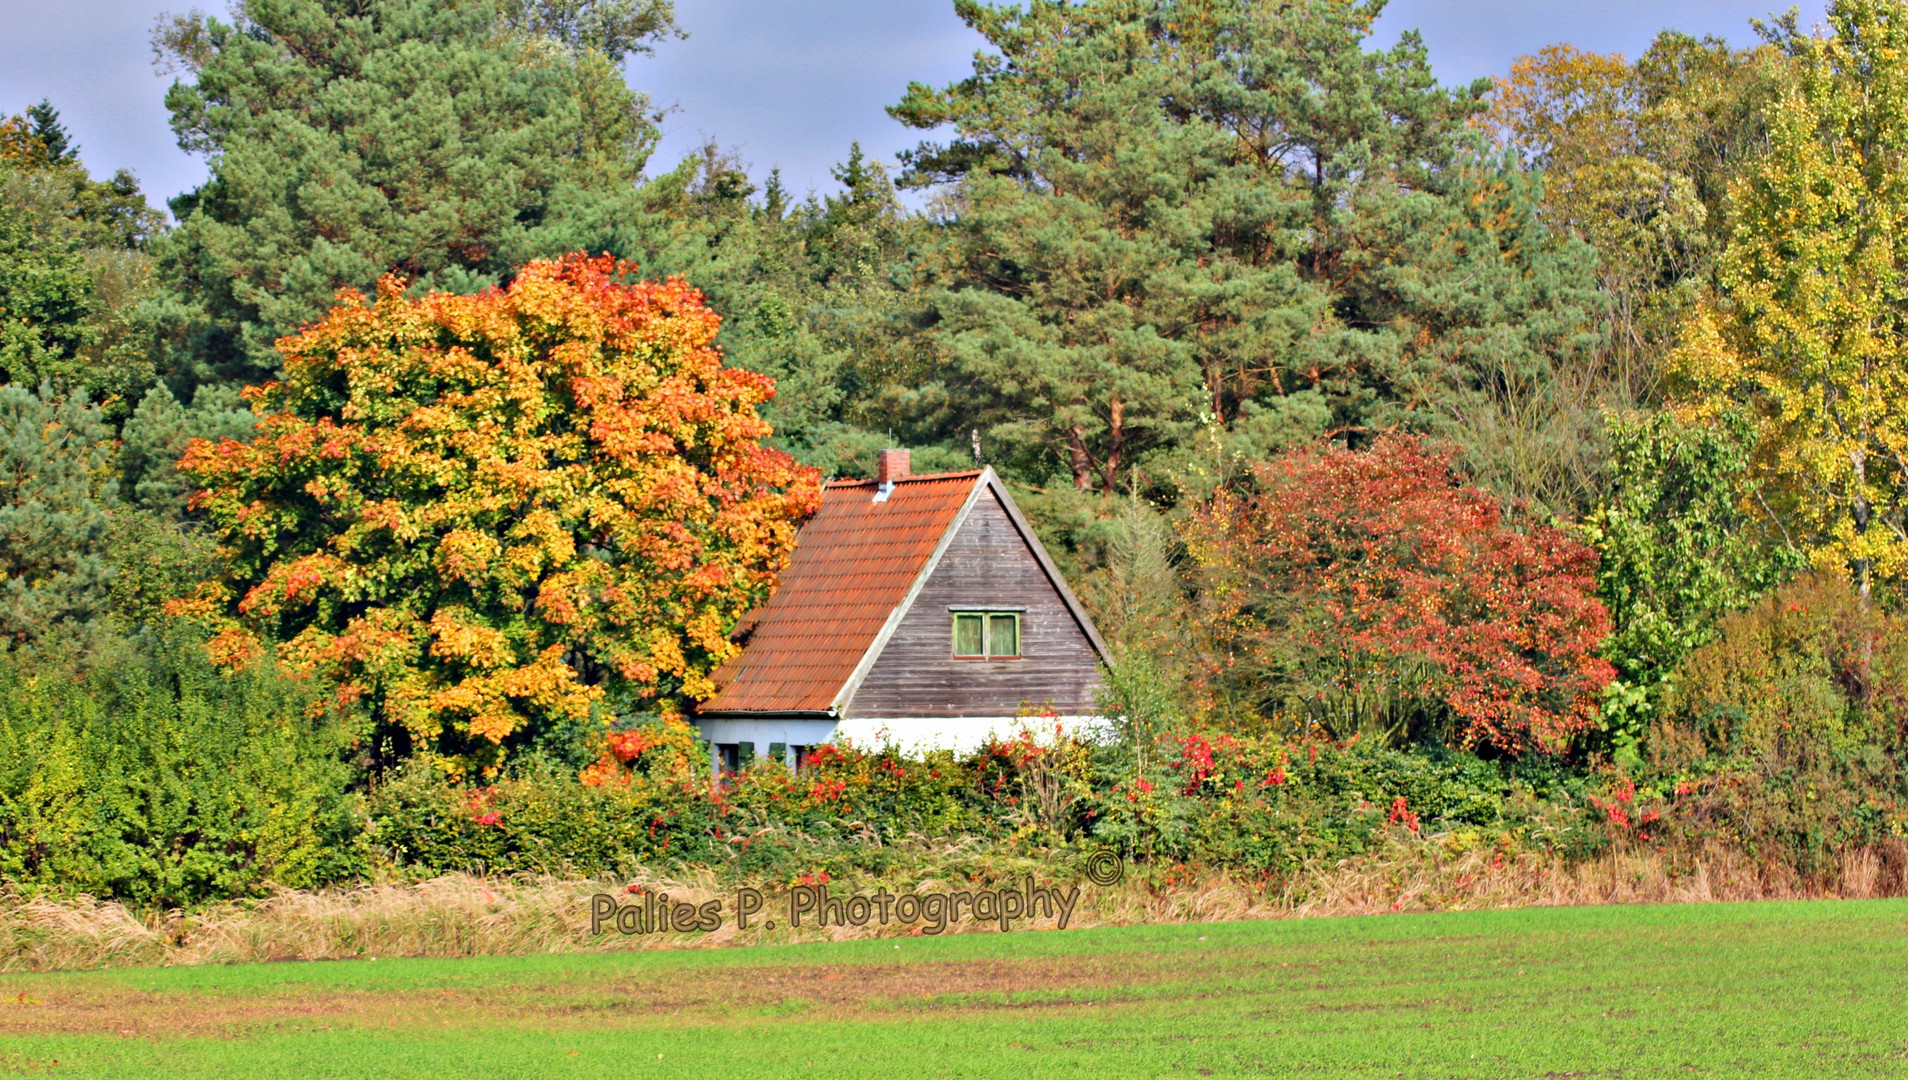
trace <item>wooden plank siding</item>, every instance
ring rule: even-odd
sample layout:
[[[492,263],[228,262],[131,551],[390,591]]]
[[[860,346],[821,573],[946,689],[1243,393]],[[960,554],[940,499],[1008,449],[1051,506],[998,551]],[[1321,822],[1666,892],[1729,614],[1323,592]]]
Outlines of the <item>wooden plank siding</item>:
[[[1023,705],[1050,706],[1061,715],[1083,715],[1095,710],[1098,681],[1097,658],[1090,641],[1053,586],[992,490],[983,492],[844,711],[849,717],[920,717],[1013,716]],[[976,609],[1022,607],[1020,659],[954,659],[950,607]]]

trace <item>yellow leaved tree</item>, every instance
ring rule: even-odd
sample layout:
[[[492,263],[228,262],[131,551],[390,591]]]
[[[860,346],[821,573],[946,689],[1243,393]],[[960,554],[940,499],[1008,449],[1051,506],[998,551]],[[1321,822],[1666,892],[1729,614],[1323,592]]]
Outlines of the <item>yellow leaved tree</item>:
[[[1685,418],[1704,419],[1745,407],[1754,421],[1753,466],[1761,482],[1758,508],[1821,570],[1849,576],[1865,599],[1875,587],[1895,591],[1908,581],[1908,336],[1908,119],[1908,8],[1897,0],[1840,0],[1828,12],[1834,35],[1801,41],[1794,82],[1769,109],[1770,151],[1732,189],[1734,216],[1715,291],[1691,314],[1670,365],[1672,404]]]
[[[817,474],[759,442],[770,430],[755,410],[774,393],[768,378],[724,366],[714,344],[719,319],[682,281],[623,283],[631,267],[578,256],[527,265],[505,290],[408,298],[401,282],[387,277],[374,300],[350,293],[319,323],[281,342],[283,380],[248,391],[260,420],[255,441],[194,442],[182,466],[203,488],[192,500],[219,530],[230,574],[184,608],[225,625],[213,644],[229,660],[275,644],[286,659],[331,679],[340,701],[368,703],[396,751],[431,753],[453,775],[495,769],[510,746],[552,726],[600,722],[607,694],[667,715],[712,692],[708,673],[736,651],[725,635],[738,616],[763,600],[792,549],[795,527],[818,501]]]

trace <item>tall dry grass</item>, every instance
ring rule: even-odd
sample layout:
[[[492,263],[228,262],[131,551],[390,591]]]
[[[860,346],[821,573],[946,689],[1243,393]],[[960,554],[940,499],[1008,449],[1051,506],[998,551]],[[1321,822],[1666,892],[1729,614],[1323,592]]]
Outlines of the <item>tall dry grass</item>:
[[[893,936],[920,932],[902,925],[737,931],[729,914],[733,892],[705,873],[686,878],[572,879],[451,875],[417,883],[368,885],[348,890],[278,892],[264,899],[230,902],[191,912],[136,912],[116,902],[0,895],[0,971],[380,957],[455,957],[694,947]],[[1908,842],[1842,852],[1824,874],[1804,876],[1785,866],[1757,862],[1731,847],[1676,854],[1647,849],[1617,851],[1578,864],[1530,854],[1508,857],[1484,848],[1449,857],[1439,838],[1394,837],[1377,852],[1270,883],[1228,874],[1156,866],[1105,889],[1085,884],[1071,927],[1317,917],[1546,906],[1908,896]],[[667,892],[677,900],[725,899],[723,927],[708,934],[628,936],[590,934],[590,896],[600,892],[625,893],[631,886]],[[927,880],[909,885],[921,893],[976,887],[968,882]],[[948,932],[984,932],[991,926],[964,921]],[[765,918],[779,910],[780,897],[772,896]]]

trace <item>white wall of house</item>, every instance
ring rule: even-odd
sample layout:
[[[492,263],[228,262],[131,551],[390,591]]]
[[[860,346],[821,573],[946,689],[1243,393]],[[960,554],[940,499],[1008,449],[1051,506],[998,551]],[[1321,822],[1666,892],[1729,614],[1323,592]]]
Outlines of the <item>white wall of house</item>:
[[[891,744],[907,752],[941,749],[964,753],[980,748],[992,737],[1007,739],[1029,730],[1038,741],[1051,741],[1057,727],[1062,735],[1093,737],[1106,722],[1098,716],[1059,716],[1050,718],[1009,716],[987,717],[880,718],[876,717],[857,717],[845,719],[838,724],[837,733],[864,747],[877,747]]]
[[[713,746],[752,744],[754,755],[767,755],[772,745],[811,747],[846,740],[869,750],[889,745],[909,753],[943,749],[965,754],[983,746],[990,737],[1009,739],[1026,729],[1040,742],[1050,741],[1057,733],[1072,737],[1097,738],[1104,734],[1106,720],[1100,716],[1076,715],[1047,718],[1019,716],[900,718],[859,717],[839,720],[706,718],[693,721],[702,737]]]

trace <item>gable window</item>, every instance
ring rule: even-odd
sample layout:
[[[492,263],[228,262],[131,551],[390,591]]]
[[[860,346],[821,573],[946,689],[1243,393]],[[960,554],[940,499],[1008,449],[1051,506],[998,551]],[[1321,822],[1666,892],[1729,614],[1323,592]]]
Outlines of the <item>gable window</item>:
[[[1020,657],[1020,614],[1016,611],[982,611],[953,611],[953,654],[956,658],[985,659],[1007,659]]]

